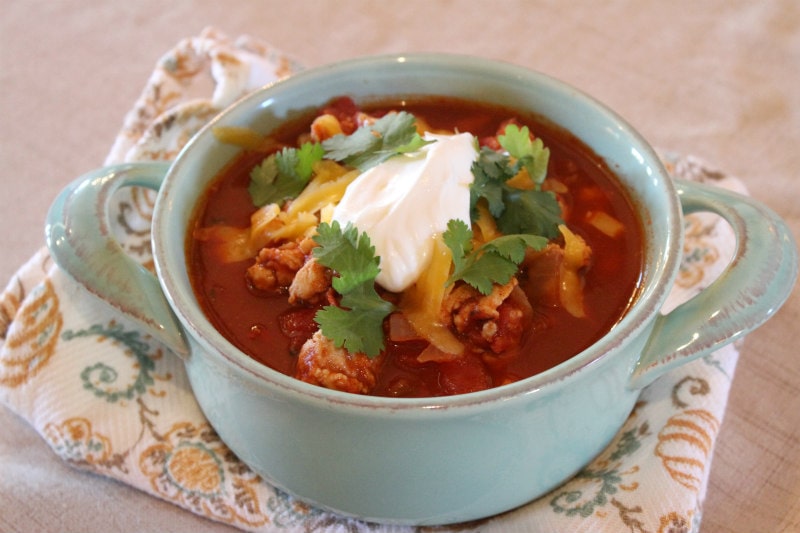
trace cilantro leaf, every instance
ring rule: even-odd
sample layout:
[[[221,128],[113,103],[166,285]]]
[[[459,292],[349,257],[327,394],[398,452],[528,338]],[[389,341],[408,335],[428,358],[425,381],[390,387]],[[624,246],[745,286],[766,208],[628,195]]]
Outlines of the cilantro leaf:
[[[377,165],[395,155],[415,151],[432,141],[426,141],[417,133],[414,115],[403,111],[383,116],[371,125],[362,126],[350,135],[338,134],[323,141],[322,145],[326,153],[325,157],[364,170]]]
[[[453,219],[448,221],[447,229],[442,235],[443,240],[450,250],[455,271],[451,279],[466,268],[466,258],[472,253],[473,246],[472,242],[473,234],[472,230],[461,220]],[[448,281],[448,285],[452,282]]]
[[[482,294],[487,295],[491,293],[494,282],[502,285],[508,283],[516,273],[519,265],[525,257],[525,250],[529,247],[539,250],[549,242],[545,236],[519,234],[503,236],[486,243],[473,251],[471,241],[473,233],[462,220],[449,220],[447,230],[443,235],[443,240],[450,250],[453,258],[454,270],[446,283],[449,285],[460,279],[477,289]]]
[[[393,305],[379,296],[375,290],[373,283],[364,283],[342,296],[341,307],[333,306],[327,306],[316,313],[315,320],[320,326],[323,334],[332,340],[337,347],[343,347],[353,353],[363,353],[370,357],[378,356],[384,347],[383,322],[385,318],[393,309]]]
[[[277,182],[278,170],[275,156],[271,155],[265,159],[250,171],[250,181],[248,189],[252,202],[257,208],[272,202],[276,197],[282,199],[292,193],[289,191],[280,191]]]
[[[375,289],[375,279],[380,271],[378,258],[367,234],[358,232],[357,228],[349,223],[343,230],[338,221],[319,224],[314,240],[319,245],[313,249],[313,255],[319,263],[339,273],[332,281],[333,288],[341,295],[340,306],[327,306],[316,313],[315,319],[323,334],[332,340],[337,347],[343,347],[352,352],[361,352],[370,357],[378,356],[384,346],[383,319],[395,309],[391,303],[381,298]]]
[[[343,230],[337,220],[329,224],[325,223],[320,224],[317,229],[317,235],[313,238],[319,246],[313,249],[313,254],[319,263],[341,274],[333,280],[334,289],[340,294],[345,294],[357,286],[368,281],[374,281],[380,271],[379,266],[379,258],[375,256],[375,250],[370,241],[369,236],[365,233],[359,234],[357,228],[349,223]]]
[[[506,208],[502,216],[497,219],[498,228],[505,234],[516,234],[521,233],[545,236],[550,239],[557,237],[560,233],[557,227],[563,223],[561,216],[561,209],[554,193],[549,191],[531,190],[520,190],[508,188],[504,194]]]
[[[494,283],[502,285],[508,283],[517,271],[518,265],[499,255],[492,253],[477,253],[467,257],[463,270],[453,272],[453,281],[460,279],[477,289],[481,294],[486,295],[490,294]]]
[[[530,132],[527,126],[520,128],[513,123],[507,125],[503,134],[498,136],[498,141],[502,147],[526,169],[533,182],[539,185],[545,180],[549,159],[549,149],[544,146],[543,141],[539,138],[531,140]]]
[[[524,260],[527,248],[531,248],[535,250],[539,250],[545,247],[550,240],[546,237],[538,235],[524,234],[516,234],[512,235],[505,235],[495,239],[485,244],[481,248],[482,252],[496,254],[518,265]]]
[[[298,176],[307,182],[313,174],[313,164],[322,160],[324,156],[324,150],[321,143],[311,142],[307,142],[302,144],[295,154],[296,161],[293,167]]]
[[[509,166],[509,161],[508,157],[487,147],[482,147],[477,158],[473,163],[471,169],[474,178],[470,188],[470,207],[473,221],[478,218],[477,204],[481,197],[487,201],[490,213],[496,218],[502,215],[505,208],[503,196],[503,184],[509,179],[513,178],[516,173],[511,173]]]
[[[484,146],[472,166],[473,182],[470,188],[470,209],[472,221],[478,220],[477,204],[482,198],[486,201],[490,213],[494,216],[501,231],[507,234],[533,234],[553,238],[559,235],[558,225],[562,223],[560,206],[553,193],[537,189],[527,190],[517,189],[507,185],[506,181],[516,176],[524,163],[520,158],[514,161],[507,155],[495,151]],[[516,143],[521,143],[518,139],[510,142],[514,150],[523,150]]]
[[[273,153],[252,169],[248,189],[253,203],[257,208],[269,203],[279,203],[288,198],[295,198],[305,188],[313,173],[313,164],[323,158],[324,151],[320,143],[305,143],[299,148],[287,147],[278,152]]]

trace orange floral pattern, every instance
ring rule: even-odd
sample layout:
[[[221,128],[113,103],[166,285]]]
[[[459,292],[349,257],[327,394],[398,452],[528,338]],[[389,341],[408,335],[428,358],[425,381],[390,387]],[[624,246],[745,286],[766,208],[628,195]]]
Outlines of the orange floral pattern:
[[[694,530],[690,520],[676,512],[672,512],[667,515],[660,517],[658,533],[690,533]]]
[[[53,355],[63,323],[58,296],[55,291],[51,282],[46,281],[31,292],[19,306],[15,318],[7,327],[5,342],[6,349],[0,357],[0,385],[13,388],[24,384],[46,366]],[[4,308],[10,308],[16,304],[13,293],[3,297]]]
[[[713,228],[705,224],[699,215],[688,215],[685,220],[685,239],[683,253],[683,258],[676,283],[683,288],[688,288],[699,286],[705,277],[708,267],[718,262],[720,257],[720,253],[717,248],[711,235]]]
[[[46,425],[44,429],[44,436],[56,453],[66,460],[76,464],[88,466],[96,466],[106,464],[112,456],[112,445],[109,437],[93,432],[92,423],[89,419],[74,417],[60,423],[52,422]]]
[[[159,496],[188,508],[197,513],[219,521],[257,526],[267,523],[269,519],[263,511],[261,498],[257,486],[262,480],[235,457],[207,424],[196,426],[188,422],[175,424],[157,443],[146,448],[139,457],[139,466],[143,474],[148,478],[152,491]]]
[[[696,492],[701,489],[707,464],[711,454],[715,437],[720,425],[718,419],[711,413],[702,409],[689,409],[672,416],[658,434],[658,442],[655,451],[671,478],[685,487]]]

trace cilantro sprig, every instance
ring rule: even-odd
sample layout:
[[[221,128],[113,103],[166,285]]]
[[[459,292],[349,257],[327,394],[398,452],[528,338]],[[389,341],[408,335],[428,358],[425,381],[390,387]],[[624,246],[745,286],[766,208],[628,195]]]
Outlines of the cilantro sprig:
[[[414,152],[433,141],[426,141],[417,133],[414,115],[404,111],[388,114],[369,125],[362,126],[350,135],[338,134],[320,143],[306,142],[298,148],[287,147],[267,157],[251,171],[248,190],[254,205],[260,207],[269,203],[280,203],[285,200],[297,197],[307,184],[313,172],[313,164],[324,158],[340,162],[363,171],[379,164],[395,155]]]
[[[324,149],[320,143],[306,142],[298,148],[288,147],[272,154],[263,160],[260,164],[253,168],[250,174],[250,183],[248,189],[253,203],[257,208],[270,203],[279,203],[289,198],[294,198],[299,195],[308,183],[312,175],[314,163],[323,159]]]
[[[375,279],[380,272],[379,260],[367,234],[358,232],[357,228],[349,223],[343,230],[338,221],[319,224],[314,240],[319,245],[313,249],[314,256],[319,263],[338,273],[332,280],[332,287],[341,295],[340,306],[327,306],[316,313],[315,320],[326,337],[332,340],[337,347],[343,347],[353,353],[363,353],[370,357],[378,356],[384,347],[383,320],[395,309],[391,303],[381,298],[375,288]]]
[[[558,225],[562,223],[559,205],[554,194],[540,190],[548,167],[549,152],[540,139],[532,139],[527,127],[520,128],[512,124],[497,138],[505,153],[483,147],[472,165],[474,179],[470,189],[470,208],[473,221],[478,217],[478,202],[485,201],[503,236],[473,249],[473,232],[462,220],[451,220],[443,237],[453,256],[453,271],[446,284],[461,280],[487,295],[495,284],[507,284],[515,274],[528,248],[540,249],[559,234]],[[394,305],[380,297],[375,287],[380,261],[366,233],[361,233],[350,223],[343,229],[337,221],[318,224],[313,254],[318,262],[334,271],[333,288],[340,296],[339,305],[329,305],[318,311],[314,317],[323,334],[340,347],[372,357],[379,355],[384,348],[383,321],[394,309]],[[286,148],[269,156],[252,170],[249,191],[254,204],[259,207],[269,203],[279,203],[299,195],[311,179],[314,165],[324,157],[364,171],[397,155],[414,152],[429,143],[417,133],[414,115],[403,111],[388,114],[348,135],[338,134],[320,143],[305,143],[298,148]],[[522,169],[526,170],[535,186],[529,190],[519,189],[508,184]]]
[[[472,165],[474,180],[470,190],[470,204],[472,219],[476,220],[478,216],[477,204],[482,198],[486,201],[489,211],[496,219],[499,230],[505,234],[531,234],[554,238],[559,235],[558,225],[562,223],[560,207],[554,194],[539,188],[546,174],[549,151],[538,138],[531,142],[528,127],[519,128],[512,124],[507,126],[503,135],[498,136],[499,143],[508,153],[499,152],[486,147],[481,148],[478,159]],[[511,187],[506,182],[516,176],[523,167],[527,170],[536,187],[528,190]]]
[[[338,134],[323,141],[322,145],[325,151],[325,157],[357,168],[363,171],[379,164],[395,155],[417,151],[423,146],[433,141],[425,141],[417,132],[414,115],[404,111],[390,113],[382,117],[370,125],[362,126],[350,135]]]
[[[544,247],[548,241],[547,237],[525,234],[504,235],[474,249],[472,244],[473,232],[463,221],[454,219],[448,222],[447,230],[443,234],[443,240],[451,251],[454,269],[446,284],[450,285],[459,279],[476,288],[482,294],[487,295],[491,293],[494,282],[501,285],[508,283],[516,273],[519,265],[523,261],[527,247],[538,250]]]
[[[498,136],[498,142],[519,164],[527,170],[530,177],[537,186],[541,185],[546,176],[549,159],[549,150],[540,138],[531,139],[530,130],[526,125],[521,128],[512,123],[506,126],[504,133]]]

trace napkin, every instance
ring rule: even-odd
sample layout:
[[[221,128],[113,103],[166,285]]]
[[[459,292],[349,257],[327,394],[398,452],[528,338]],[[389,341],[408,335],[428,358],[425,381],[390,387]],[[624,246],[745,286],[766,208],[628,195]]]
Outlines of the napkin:
[[[0,401],[32,425],[57,455],[70,465],[121,481],[191,512],[248,531],[362,531],[449,530],[583,532],[693,532],[699,527],[711,460],[738,357],[737,345],[731,345],[668,373],[643,390],[634,410],[607,449],[574,477],[550,493],[518,509],[472,523],[434,528],[415,528],[366,523],[312,507],[267,484],[228,450],[204,417],[195,401],[180,359],[77,285],[56,266],[44,247],[16,272],[0,297]],[[182,40],[159,60],[141,95],[128,114],[105,162],[173,159],[185,142],[208,120],[243,94],[302,69],[295,59],[259,39],[247,36],[232,39],[211,27],[197,36]],[[679,275],[665,307],[665,312],[705,288],[725,267],[736,243],[728,225],[712,214],[687,216],[684,255]],[[132,187],[114,196],[115,234],[126,251],[150,269],[149,227],[155,193]],[[673,177],[704,182],[746,193],[741,182],[695,157],[664,153],[662,158]]]

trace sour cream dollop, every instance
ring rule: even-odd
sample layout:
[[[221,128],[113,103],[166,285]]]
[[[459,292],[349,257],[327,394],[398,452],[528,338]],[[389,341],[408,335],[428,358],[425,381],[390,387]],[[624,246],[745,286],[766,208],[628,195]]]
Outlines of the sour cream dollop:
[[[459,219],[470,225],[469,188],[473,180],[471,165],[478,155],[473,134],[438,135],[426,133],[424,139],[436,141],[425,146],[415,153],[396,156],[364,172],[351,183],[334,211],[332,219],[337,221],[344,227],[349,221],[361,232],[367,232],[379,258],[381,271],[375,281],[389,291],[400,292],[414,283],[431,261],[435,236],[446,231],[448,220]]]

